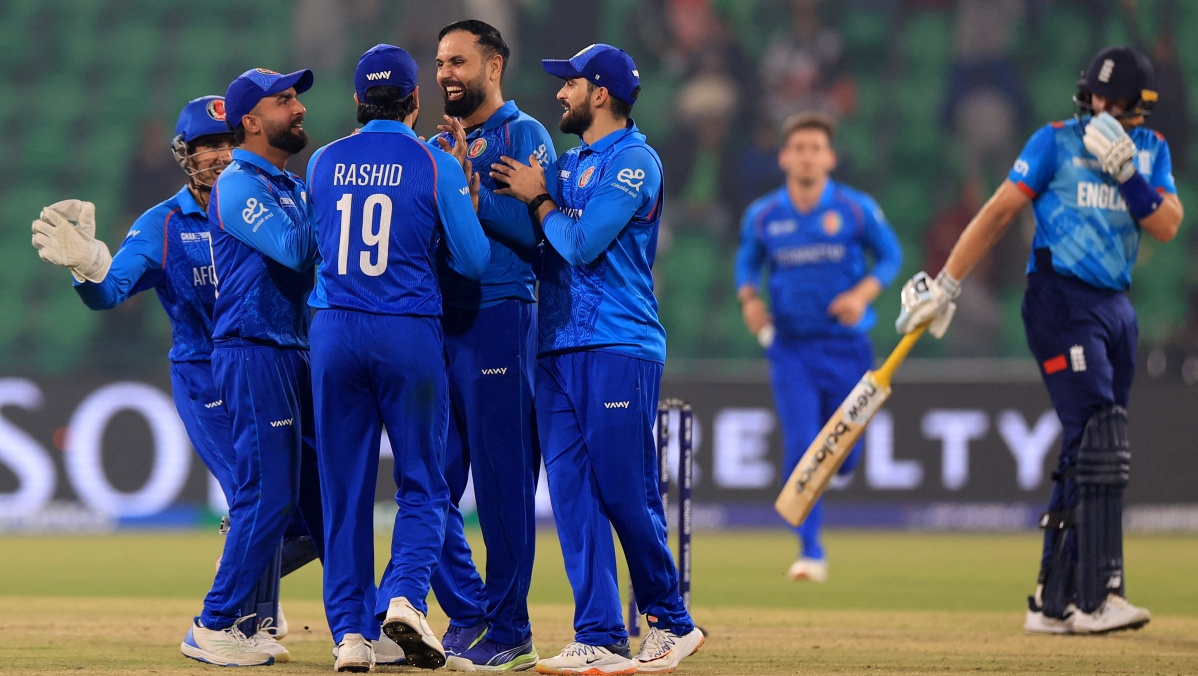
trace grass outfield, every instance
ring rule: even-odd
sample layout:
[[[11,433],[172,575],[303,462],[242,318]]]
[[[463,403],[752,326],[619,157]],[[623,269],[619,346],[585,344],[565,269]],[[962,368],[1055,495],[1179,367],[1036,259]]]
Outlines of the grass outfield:
[[[1198,554],[1198,536],[1132,536],[1125,543],[1130,597],[1153,612],[1153,622],[1141,631],[1097,637],[1051,637],[1022,635],[1023,599],[1034,583],[1039,539],[1036,534],[998,535],[831,532],[826,537],[832,565],[827,584],[792,583],[783,574],[793,555],[794,541],[786,532],[697,532],[694,544],[693,614],[709,633],[708,643],[679,670],[687,674],[929,673],[1198,674],[1198,581],[1193,574]],[[177,647],[208,586],[222,539],[214,532],[121,534],[88,536],[2,536],[0,546],[0,673],[48,674],[191,673],[216,669],[181,657]],[[270,669],[292,673],[331,673],[331,638],[320,607],[320,568],[314,564],[283,580],[283,599],[291,633],[285,641],[294,661]],[[541,654],[553,654],[572,637],[570,596],[554,534],[542,532],[530,600],[536,641]],[[435,608],[429,617],[435,631],[443,631],[447,621]],[[383,671],[418,673],[412,668],[379,668]]]

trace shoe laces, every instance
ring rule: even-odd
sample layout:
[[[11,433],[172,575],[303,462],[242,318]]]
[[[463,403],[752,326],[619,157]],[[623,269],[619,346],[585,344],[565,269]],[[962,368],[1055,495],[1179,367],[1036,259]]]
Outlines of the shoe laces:
[[[270,636],[269,630],[273,630],[277,629],[274,618],[270,617],[265,617],[258,621],[258,633],[265,633]]]
[[[561,656],[573,656],[594,655],[601,654],[600,651],[607,652],[606,649],[578,642],[572,642],[562,649]]]
[[[654,627],[652,627],[644,640],[640,651],[655,657],[668,653],[675,646],[675,636],[670,632]]]
[[[241,628],[242,624],[251,619],[256,617],[256,614],[250,614],[240,618],[232,625],[223,631],[235,640],[239,646],[256,647],[259,645],[257,640],[251,636],[246,635]]]

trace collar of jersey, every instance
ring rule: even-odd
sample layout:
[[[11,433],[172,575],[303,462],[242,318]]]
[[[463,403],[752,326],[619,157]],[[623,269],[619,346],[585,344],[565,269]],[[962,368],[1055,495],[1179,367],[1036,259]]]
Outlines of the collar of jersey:
[[[823,209],[833,201],[833,196],[837,184],[833,179],[828,178],[823,191],[815,206],[808,212],[801,211],[791,200],[789,194],[787,185],[784,183],[781,189],[781,192],[786,202],[795,213],[804,216],[808,216]]]
[[[640,133],[634,122],[631,118],[629,118],[624,129],[612,132],[589,145],[584,142],[582,145],[583,150],[599,153],[609,149],[628,136],[634,133]]]
[[[508,100],[487,119],[480,127],[470,134],[470,136],[478,135],[494,129],[503,125],[518,116],[520,112],[517,107],[514,100]]]
[[[400,133],[415,137],[415,132],[407,125],[402,122],[395,120],[382,120],[376,119],[368,122],[360,129],[360,133]]]
[[[258,154],[241,148],[233,149],[232,155],[232,159],[246,163],[257,167],[269,175],[289,178],[288,174],[277,167]]]
[[[175,198],[182,212],[189,215],[205,214],[205,210],[201,208],[186,184],[176,193]]]

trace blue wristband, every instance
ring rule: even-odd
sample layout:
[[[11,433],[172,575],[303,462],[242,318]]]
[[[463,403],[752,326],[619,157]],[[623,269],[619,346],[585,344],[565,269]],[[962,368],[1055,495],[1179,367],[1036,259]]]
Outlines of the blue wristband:
[[[1117,185],[1127,204],[1130,214],[1137,220],[1141,220],[1155,212],[1163,202],[1163,196],[1157,192],[1139,172],[1135,172],[1129,179]]]

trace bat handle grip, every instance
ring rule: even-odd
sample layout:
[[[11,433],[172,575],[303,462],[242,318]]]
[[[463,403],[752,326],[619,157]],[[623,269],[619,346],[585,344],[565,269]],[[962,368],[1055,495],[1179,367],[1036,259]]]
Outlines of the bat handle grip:
[[[874,381],[884,387],[889,387],[892,377],[899,366],[907,356],[915,344],[927,329],[928,324],[925,323],[904,336],[879,369],[874,372]]]

